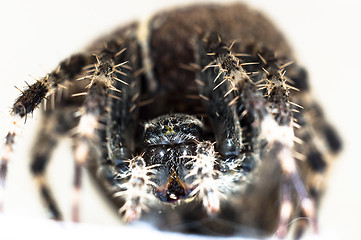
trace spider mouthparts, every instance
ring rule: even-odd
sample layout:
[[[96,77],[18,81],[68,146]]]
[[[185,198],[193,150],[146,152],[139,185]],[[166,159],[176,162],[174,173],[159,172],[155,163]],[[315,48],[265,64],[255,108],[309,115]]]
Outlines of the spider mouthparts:
[[[154,190],[155,194],[162,202],[169,203],[173,203],[178,202],[178,201],[183,199],[187,199],[192,190],[191,188],[187,187],[187,184],[180,180],[177,175],[178,174],[173,173],[166,184],[158,187]]]

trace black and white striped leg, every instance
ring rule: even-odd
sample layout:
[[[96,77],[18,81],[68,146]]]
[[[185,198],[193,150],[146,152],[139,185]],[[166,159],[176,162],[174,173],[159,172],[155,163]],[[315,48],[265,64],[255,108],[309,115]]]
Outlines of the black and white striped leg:
[[[71,129],[75,126],[76,121],[73,116],[74,111],[64,111],[64,109],[61,109],[62,111],[55,110],[50,113],[52,114],[46,113],[43,114],[41,127],[38,132],[34,146],[32,152],[31,172],[34,176],[40,192],[42,198],[49,212],[51,217],[56,220],[62,220],[62,216],[61,212],[57,206],[56,200],[53,197],[50,189],[47,183],[47,179],[45,175],[47,165],[56,146],[60,137],[65,134]]]
[[[231,108],[233,104],[237,106],[237,112],[243,128],[248,134],[247,142],[252,148],[253,155],[261,160],[262,153],[269,152],[273,152],[275,158],[280,164],[281,170],[287,185],[283,185],[283,194],[287,195],[281,199],[281,220],[280,224],[283,224],[291,213],[285,213],[287,208],[290,212],[293,206],[289,204],[289,198],[290,192],[284,193],[291,190],[290,186],[291,184],[299,200],[302,210],[309,219],[313,227],[317,232],[317,222],[315,216],[315,208],[313,203],[309,196],[303,183],[294,156],[294,141],[298,140],[294,134],[294,128],[292,110],[291,105],[300,106],[291,102],[289,95],[290,90],[297,90],[288,83],[288,79],[285,75],[284,68],[291,64],[288,61],[281,64],[281,60],[276,58],[273,52],[264,50],[266,57],[262,56],[258,51],[252,51],[249,55],[259,63],[257,77],[251,79],[244,67],[251,64],[257,64],[252,62],[241,62],[222,41],[220,37],[211,36],[206,40],[205,49],[206,54],[214,59],[205,68],[207,72],[209,68],[218,73],[214,81],[220,81],[218,85],[214,88],[213,94],[217,96],[217,89],[225,85],[226,93],[224,96],[224,100],[218,99],[224,106]],[[233,96],[227,105],[223,102],[227,100],[226,96]],[[262,93],[256,88],[266,89]],[[206,61],[200,61],[202,68]],[[215,126],[225,125],[226,121]],[[285,229],[285,226],[280,226],[279,229]],[[258,81],[258,86],[254,81]]]
[[[300,164],[296,162],[295,155],[297,155],[296,151],[295,142],[302,145],[302,140],[296,137],[295,132],[296,126],[301,127],[295,122],[293,112],[297,112],[303,107],[291,101],[291,91],[297,91],[299,90],[290,85],[291,80],[285,76],[285,69],[291,62],[287,62],[282,64],[280,59],[269,53],[265,50],[265,57],[258,54],[262,63],[262,67],[264,74],[262,78],[263,83],[259,85],[264,90],[264,94],[269,104],[269,115],[262,121],[261,128],[261,138],[267,141],[268,149],[275,151],[275,156],[280,164],[284,179],[283,184],[288,184],[292,185],[298,199],[302,212],[309,221],[315,232],[317,233],[318,229],[316,215],[316,210],[314,202],[309,194],[307,190],[307,183],[306,176],[301,176]],[[280,215],[279,230],[287,228],[286,221],[293,211],[293,206],[289,204],[289,198],[281,198],[281,208]],[[285,237],[285,232],[281,232],[279,237]],[[288,195],[283,191],[286,196]]]
[[[83,79],[89,79],[90,83],[86,88],[86,92],[78,93],[85,95],[85,99],[77,114],[79,115],[79,122],[76,131],[74,155],[75,161],[74,188],[72,208],[72,221],[79,222],[79,209],[80,195],[82,183],[82,169],[91,155],[96,159],[101,159],[102,157],[101,133],[105,126],[105,119],[107,115],[107,107],[108,99],[113,92],[121,91],[114,87],[114,83],[117,79],[114,74],[118,69],[119,65],[115,61],[116,54],[123,49],[112,52],[106,47],[100,54],[95,57],[97,61],[89,71],[91,73],[87,76],[83,77]]]
[[[78,197],[81,186],[81,169],[92,150],[92,156],[96,155],[99,172],[106,185],[116,192],[115,197],[121,197],[124,202],[123,207],[119,210],[125,221],[133,221],[139,218],[145,208],[145,202],[150,194],[149,187],[152,183],[149,178],[152,173],[151,167],[146,166],[142,156],[132,156],[136,145],[133,141],[137,122],[137,104],[140,90],[139,77],[136,73],[140,66],[138,56],[139,50],[135,39],[126,39],[121,43],[111,41],[107,43],[105,49],[97,55],[97,62],[93,69],[93,73],[87,78],[91,79],[85,101],[80,110],[80,120],[77,133],[75,150],[76,172],[74,180],[75,197],[73,203],[73,220],[78,221],[79,201]],[[127,45],[127,49],[121,47]]]
[[[304,155],[300,155],[300,157],[304,166],[307,170],[307,188],[313,201],[316,206],[318,205],[325,189],[325,176],[333,162],[335,156],[341,149],[341,141],[335,130],[328,124],[327,120],[319,107],[309,96],[297,98],[297,103],[305,107],[305,108],[294,114],[297,122],[301,127],[295,131],[296,135],[303,141],[303,145],[297,145],[296,151],[304,153]],[[296,222],[296,226],[295,235],[296,239],[300,239],[305,231],[308,223],[306,214],[302,211],[300,211],[299,215],[303,220]]]
[[[290,182],[283,177],[281,180],[281,187],[280,196],[281,202],[280,211],[279,222],[277,230],[275,234],[278,238],[285,238],[287,234],[288,230],[288,225],[292,215],[293,204],[292,203],[292,197],[291,195],[292,191],[292,187]]]
[[[27,116],[35,110],[43,100],[48,98],[52,95],[53,97],[59,88],[66,88],[67,81],[71,81],[74,77],[82,71],[83,67],[92,61],[93,57],[85,55],[77,54],[62,62],[56,70],[52,72],[42,79],[27,87],[16,100],[10,113],[10,126],[6,137],[4,149],[1,156],[0,171],[0,209],[2,209],[4,192],[5,190],[5,184],[7,172],[7,166],[14,147],[15,139],[20,133],[21,124],[25,123]]]
[[[122,203],[122,207],[118,210],[124,222],[129,222],[137,220],[147,208],[150,199],[154,199],[152,188],[154,184],[151,180],[151,175],[155,172],[151,169],[155,166],[147,166],[143,158],[142,154],[134,156],[136,146],[134,141],[136,132],[138,112],[138,105],[140,94],[140,76],[138,73],[142,66],[139,58],[140,50],[136,40],[131,38],[124,41],[127,48],[119,57],[119,62],[129,61],[128,65],[132,68],[123,68],[121,73],[117,72],[117,78],[121,78],[126,84],[119,81],[114,82],[114,87],[120,90],[113,93],[113,97],[109,98],[108,105],[110,111],[105,133],[106,137],[102,139],[103,143],[108,148],[102,161],[99,162],[99,169],[107,183],[114,193],[114,197],[119,198]]]
[[[234,86],[232,85],[230,80],[223,71],[215,71],[215,67],[217,66],[217,62],[213,60],[211,49],[215,43],[213,41],[215,36],[211,35],[206,42],[199,43],[197,60],[202,69],[204,69],[197,74],[200,95],[206,107],[206,110],[213,127],[215,135],[215,139],[217,143],[216,147],[221,155],[225,158],[239,158],[242,148],[242,132],[239,119],[237,112],[236,105],[234,104],[235,98],[234,94],[229,90],[232,90]],[[218,37],[216,41],[218,42]]]
[[[246,139],[252,139],[252,136],[242,136],[244,126],[241,120],[244,116],[239,114],[239,110],[237,102],[242,98],[254,98],[248,94],[247,89],[241,88],[242,92],[237,87],[238,81],[249,79],[245,72],[237,66],[234,57],[229,54],[229,49],[220,39],[216,34],[210,34],[199,43],[196,58],[197,62],[201,67],[203,71],[198,72],[197,79],[200,91],[200,96],[203,100],[215,134],[216,146],[208,146],[209,155],[204,152],[198,157],[202,163],[194,164],[194,169],[206,169],[207,164],[212,164],[213,170],[205,171],[208,181],[214,178],[219,177],[226,186],[225,189],[233,189],[235,191],[243,184],[239,184],[244,180],[246,175],[254,168],[255,164],[254,154],[249,151],[249,147],[243,144]],[[213,179],[214,185],[207,191],[215,193],[216,198],[211,201],[206,201],[204,205],[209,213],[213,213],[219,210],[219,203],[222,193],[213,188],[217,185]],[[253,92],[258,93],[256,87],[250,84],[250,88],[253,88]],[[204,144],[210,145],[206,143],[202,143],[198,146],[205,148]],[[208,202],[213,202],[216,207],[212,207]],[[260,97],[260,101],[263,105],[264,100]],[[247,101],[250,105],[255,104],[251,101]],[[218,154],[211,154],[216,150]],[[223,172],[220,175],[218,171]],[[254,112],[250,113],[255,116]],[[217,160],[212,160],[216,157]],[[249,146],[254,145],[250,143]]]

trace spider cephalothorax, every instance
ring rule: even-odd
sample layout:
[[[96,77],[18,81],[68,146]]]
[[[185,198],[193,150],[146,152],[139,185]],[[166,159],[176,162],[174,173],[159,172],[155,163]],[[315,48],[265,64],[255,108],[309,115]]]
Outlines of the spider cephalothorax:
[[[161,201],[168,202],[173,202],[179,199],[187,199],[194,188],[188,176],[189,171],[192,167],[187,156],[194,156],[197,148],[197,143],[200,139],[203,125],[199,120],[192,116],[180,114],[167,115],[157,118],[146,124],[145,129],[144,144],[145,153],[143,157],[149,165],[159,165],[154,168],[158,171],[153,182],[158,185],[154,190],[156,195]]]
[[[34,148],[31,169],[39,184],[43,198],[55,219],[62,219],[62,215],[50,193],[44,175],[51,154],[60,136],[69,135],[74,141],[75,175],[74,183],[73,220],[78,221],[79,194],[83,164],[92,162],[96,169],[90,169],[110,195],[117,198],[122,219],[127,222],[151,215],[162,228],[211,234],[238,234],[262,236],[276,232],[279,237],[285,237],[291,216],[305,216],[317,230],[316,208],[323,185],[321,175],[327,167],[328,159],[324,153],[337,153],[341,146],[337,135],[327,122],[318,105],[310,100],[306,71],[298,64],[284,38],[265,17],[241,4],[227,5],[200,5],[159,13],[143,23],[134,22],[99,40],[86,50],[63,61],[57,69],[27,88],[15,102],[11,113],[13,129],[8,130],[0,168],[0,196],[4,189],[8,161],[16,135],[19,119],[31,114],[40,103],[49,100],[51,104],[45,108],[43,123]],[[301,236],[307,224],[299,220],[295,237]],[[54,98],[61,99],[55,105]]]

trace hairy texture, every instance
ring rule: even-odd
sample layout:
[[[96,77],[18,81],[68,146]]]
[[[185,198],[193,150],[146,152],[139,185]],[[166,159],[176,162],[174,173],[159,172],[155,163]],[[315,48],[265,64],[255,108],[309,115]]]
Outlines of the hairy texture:
[[[158,13],[145,22],[133,22],[94,42],[88,49],[61,62],[58,68],[24,90],[15,101],[11,113],[11,123],[6,136],[0,166],[0,208],[2,203],[8,164],[21,123],[42,103],[46,104],[43,121],[34,147],[31,170],[36,178],[42,197],[53,219],[62,220],[62,214],[52,194],[45,175],[51,154],[60,138],[66,136],[73,139],[75,165],[72,221],[79,221],[82,167],[88,165],[91,172],[117,207],[124,222],[146,219],[163,229],[214,235],[238,234],[260,238],[273,234],[280,238],[286,237],[292,218],[305,217],[317,233],[317,207],[325,182],[322,178],[332,163],[330,158],[341,149],[341,142],[336,133],[324,117],[320,108],[310,95],[306,70],[300,66],[284,38],[268,19],[258,12],[242,4],[218,5],[207,4],[175,9]],[[297,221],[295,238],[301,237],[307,225]]]

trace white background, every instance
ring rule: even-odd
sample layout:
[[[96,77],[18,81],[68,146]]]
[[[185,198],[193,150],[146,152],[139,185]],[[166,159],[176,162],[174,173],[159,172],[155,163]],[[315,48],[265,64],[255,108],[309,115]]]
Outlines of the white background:
[[[320,218],[322,239],[360,239],[359,226],[359,217],[361,213],[360,175],[361,161],[360,153],[356,152],[360,147],[360,101],[358,96],[360,91],[361,41],[360,29],[361,17],[361,4],[359,0],[327,1],[248,0],[252,5],[266,13],[285,34],[294,48],[299,61],[309,70],[314,97],[323,105],[328,119],[336,126],[344,141],[344,151],[335,163],[330,179],[328,193],[325,198]],[[70,0],[54,1],[40,0],[34,1],[24,0],[22,1],[0,1],[0,8],[0,135],[5,136],[6,120],[9,115],[10,106],[19,93],[13,86],[25,87],[24,81],[31,83],[53,70],[61,60],[85,47],[100,34],[105,33],[122,23],[139,18],[163,7],[175,5],[186,2],[201,2],[199,1],[164,1],[156,0],[148,1],[126,0],[110,1],[105,0],[91,1],[80,1]],[[12,239],[26,236],[39,235],[45,239],[49,229],[60,232],[51,237],[60,238],[71,235],[56,227],[47,227],[46,217],[38,198],[35,186],[28,172],[29,156],[37,115],[28,120],[22,136],[18,138],[13,159],[10,165],[5,215],[0,217],[0,239]],[[139,237],[158,233],[142,226],[134,226],[142,231],[124,230],[113,212],[91,187],[86,175],[85,192],[82,198],[82,220],[88,224],[94,224],[92,228],[79,228],[76,233],[87,238],[109,236],[126,239],[124,233]],[[70,211],[72,162],[69,145],[66,141],[60,146],[50,170],[51,183],[57,190],[55,194],[59,199],[65,215],[69,220]],[[95,226],[115,226],[106,231]],[[158,239],[171,237],[159,233]],[[182,236],[172,235],[172,238],[182,239]]]

